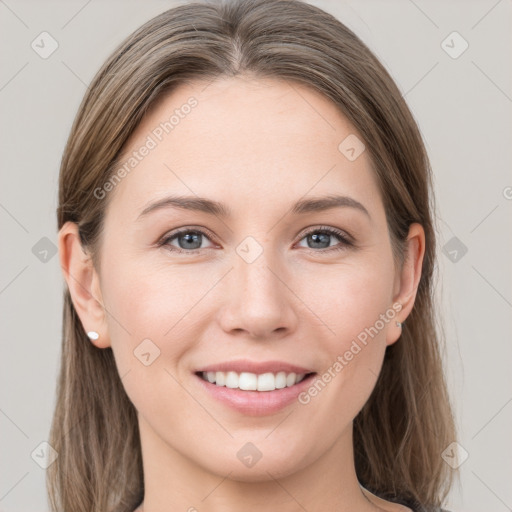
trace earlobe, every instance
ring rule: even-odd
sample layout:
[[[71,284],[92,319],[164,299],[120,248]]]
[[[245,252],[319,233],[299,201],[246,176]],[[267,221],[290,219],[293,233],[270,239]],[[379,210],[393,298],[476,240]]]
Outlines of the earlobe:
[[[107,334],[107,326],[99,282],[99,277],[91,258],[83,249],[78,232],[78,224],[71,222],[66,222],[60,230],[58,238],[60,265],[69,290],[74,307],[80,319],[82,326],[93,344],[99,348],[105,348],[110,346]],[[98,336],[90,335],[94,331]]]
[[[423,227],[418,223],[412,223],[409,229],[402,268],[397,275],[396,286],[397,292],[392,303],[401,305],[400,311],[396,315],[396,322],[390,330],[388,334],[387,345],[394,343],[400,336],[407,317],[413,308],[421,275],[423,260],[425,252],[425,233]],[[397,321],[401,325],[396,325]]]

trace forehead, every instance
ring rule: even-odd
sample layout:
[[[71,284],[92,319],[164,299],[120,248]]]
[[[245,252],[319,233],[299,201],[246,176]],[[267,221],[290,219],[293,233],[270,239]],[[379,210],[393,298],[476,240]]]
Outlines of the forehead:
[[[377,200],[377,187],[366,150],[356,160],[349,160],[339,147],[349,137],[361,138],[332,101],[309,87],[283,80],[239,77],[182,84],[153,105],[128,141],[121,156],[119,167],[124,166],[127,175],[116,185],[111,203],[133,211],[132,218],[143,210],[147,202],[169,194],[209,196],[221,202],[233,204],[234,208],[286,202],[308,194],[341,193],[357,195],[359,200]]]

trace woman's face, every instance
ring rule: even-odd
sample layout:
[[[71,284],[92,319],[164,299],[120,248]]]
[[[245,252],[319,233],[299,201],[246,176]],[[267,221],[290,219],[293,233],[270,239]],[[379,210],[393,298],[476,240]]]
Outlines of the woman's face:
[[[101,240],[99,278],[101,298],[107,314],[99,342],[111,345],[125,390],[138,411],[143,449],[173,460],[177,457],[213,473],[249,481],[287,475],[321,458],[339,442],[351,440],[352,422],[374,388],[387,344],[395,342],[401,332],[394,321],[404,319],[404,312],[397,314],[401,276],[396,272],[382,199],[360,136],[329,100],[305,87],[281,81],[234,78],[180,86],[151,109],[125,147],[118,179],[95,193],[102,200],[109,200]],[[295,365],[314,375],[293,386],[272,391],[242,390],[208,383],[195,373],[207,367],[213,371],[235,361],[237,374],[245,373],[238,386],[283,386],[282,376],[260,374],[292,373],[285,365]],[[328,197],[342,197],[325,209],[320,201]],[[230,386],[237,386],[236,374],[227,375]],[[185,202],[180,208],[170,201],[171,196]]]

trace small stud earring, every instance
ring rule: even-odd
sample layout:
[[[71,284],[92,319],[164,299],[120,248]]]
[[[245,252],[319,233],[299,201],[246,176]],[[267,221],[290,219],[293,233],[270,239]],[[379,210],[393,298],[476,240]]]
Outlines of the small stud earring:
[[[99,334],[95,331],[91,331],[87,333],[88,337],[92,340],[97,340],[99,338]]]
[[[398,321],[396,321],[396,325],[400,328],[404,327],[403,326],[403,323],[402,323]]]

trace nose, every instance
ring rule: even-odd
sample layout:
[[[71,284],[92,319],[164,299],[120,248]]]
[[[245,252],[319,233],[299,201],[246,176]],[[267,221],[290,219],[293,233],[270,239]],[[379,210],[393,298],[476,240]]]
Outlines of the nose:
[[[235,253],[234,267],[228,275],[224,284],[225,301],[219,311],[219,321],[224,331],[231,334],[238,333],[238,337],[242,333],[251,338],[262,340],[280,338],[288,335],[296,329],[299,317],[296,309],[300,306],[300,302],[293,293],[292,276],[287,272],[282,263],[278,263],[275,258],[269,258],[271,250],[264,250],[252,263]]]

